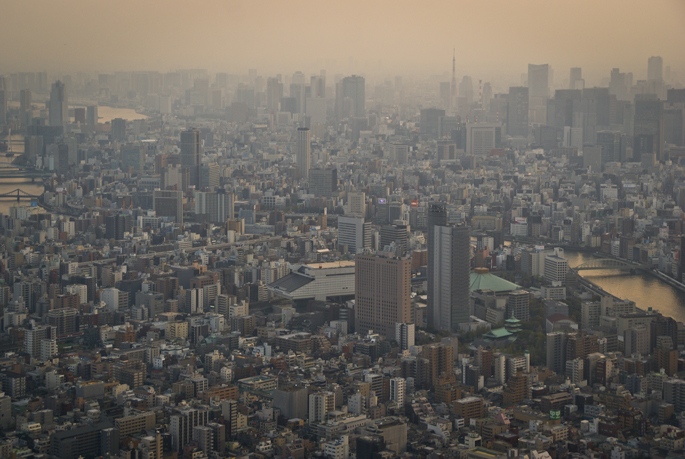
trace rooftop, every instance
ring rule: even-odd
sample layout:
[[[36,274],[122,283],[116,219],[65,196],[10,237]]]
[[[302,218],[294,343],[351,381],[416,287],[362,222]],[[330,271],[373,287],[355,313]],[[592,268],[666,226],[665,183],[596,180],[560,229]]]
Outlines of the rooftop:
[[[478,268],[470,274],[470,290],[471,292],[479,290],[490,290],[496,293],[507,292],[517,290],[521,288],[520,286],[495,275],[491,274],[487,268]]]

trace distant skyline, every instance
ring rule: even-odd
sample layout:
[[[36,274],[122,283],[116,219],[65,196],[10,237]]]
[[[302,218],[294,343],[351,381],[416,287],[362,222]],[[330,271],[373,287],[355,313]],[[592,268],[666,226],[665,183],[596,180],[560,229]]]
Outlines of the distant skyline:
[[[635,79],[646,78],[648,57],[662,55],[665,65],[678,73],[680,81],[685,81],[685,36],[682,32],[685,4],[682,0],[624,0],[553,2],[548,0],[426,1],[305,1],[163,0],[81,0],[41,1],[6,0],[3,4],[3,22],[0,39],[6,45],[0,56],[0,73],[46,70],[52,72],[139,70],[167,71],[179,68],[205,68],[213,72],[245,73],[249,67],[258,69],[260,74],[283,73],[299,70],[309,73],[323,69],[336,73],[439,75],[451,71],[452,48],[456,46],[457,74],[485,75],[526,73],[528,63],[549,63],[555,70],[555,81],[563,81],[570,67],[582,67],[585,75],[605,75],[613,66],[635,74]]]

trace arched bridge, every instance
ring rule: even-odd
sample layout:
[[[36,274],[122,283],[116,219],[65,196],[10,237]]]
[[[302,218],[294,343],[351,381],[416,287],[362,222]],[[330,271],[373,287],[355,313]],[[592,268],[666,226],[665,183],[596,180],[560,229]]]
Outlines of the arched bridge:
[[[621,260],[610,258],[596,258],[572,268],[577,271],[586,270],[605,270],[609,269],[618,270],[628,270],[641,269],[641,265],[634,264]]]
[[[18,202],[22,199],[20,198],[37,199],[41,196],[31,194],[24,191],[20,189],[15,189],[15,190],[5,193],[0,194],[0,198],[15,198]]]

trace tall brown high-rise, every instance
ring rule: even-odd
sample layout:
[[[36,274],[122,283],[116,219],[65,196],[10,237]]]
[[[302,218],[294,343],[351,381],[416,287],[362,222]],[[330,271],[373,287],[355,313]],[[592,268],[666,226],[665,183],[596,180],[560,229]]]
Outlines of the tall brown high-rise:
[[[411,304],[411,261],[407,259],[387,258],[370,255],[356,255],[355,260],[355,321],[357,331],[363,333],[373,330],[390,339],[395,338],[395,323],[412,323]]]
[[[516,375],[510,377],[503,392],[503,406],[510,407],[520,403],[527,397],[527,377],[519,370]]]
[[[181,151],[180,156],[182,166],[189,171],[190,185],[194,185],[198,189],[200,189],[201,158],[202,154],[201,133],[200,129],[190,129],[181,132],[180,141],[180,147]]]
[[[429,361],[428,373],[425,377],[424,383],[424,387],[429,388],[437,384],[439,376],[448,376],[454,374],[454,347],[442,344],[425,345],[422,350],[422,356]]]

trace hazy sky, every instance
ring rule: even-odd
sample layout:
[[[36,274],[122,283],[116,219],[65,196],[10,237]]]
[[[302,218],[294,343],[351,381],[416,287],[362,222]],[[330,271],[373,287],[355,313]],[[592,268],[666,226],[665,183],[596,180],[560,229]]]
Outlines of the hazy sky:
[[[141,70],[168,70],[191,67],[245,74],[247,68],[256,68],[262,73],[289,72],[300,69],[308,73],[325,67],[330,73],[363,72],[375,73],[436,74],[451,70],[452,47],[456,46],[458,74],[506,72],[510,74],[525,73],[528,63],[551,63],[559,80],[568,77],[568,67],[577,66],[606,75],[611,67],[634,72],[636,78],[645,77],[648,56],[661,54],[665,63],[685,76],[685,1],[681,0],[335,0],[302,1],[293,0],[0,0],[2,14],[0,74],[12,71]]]

